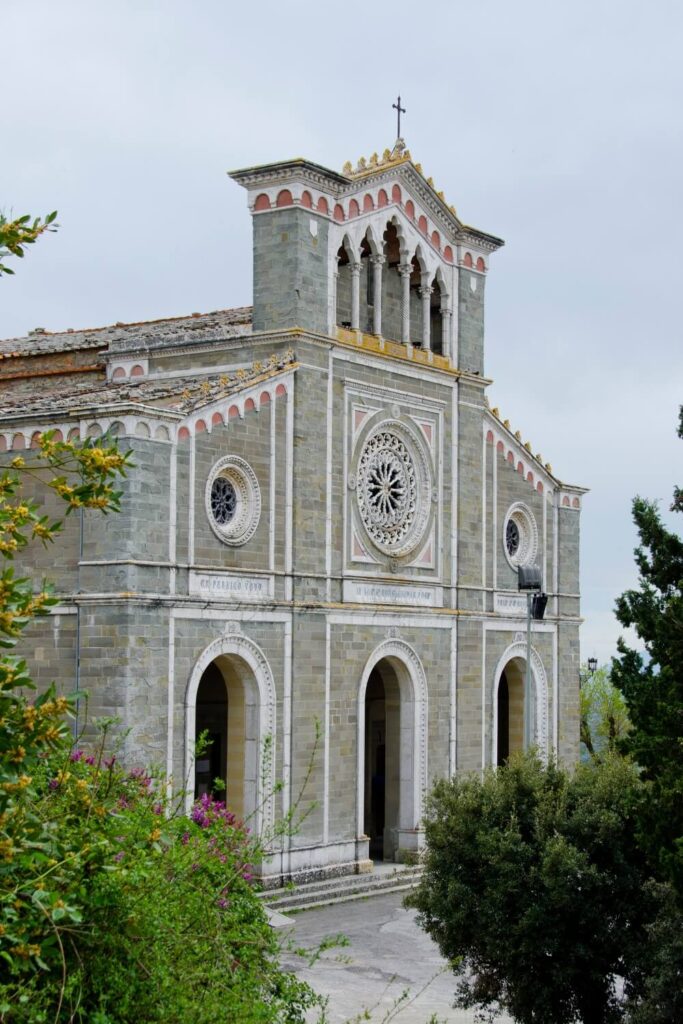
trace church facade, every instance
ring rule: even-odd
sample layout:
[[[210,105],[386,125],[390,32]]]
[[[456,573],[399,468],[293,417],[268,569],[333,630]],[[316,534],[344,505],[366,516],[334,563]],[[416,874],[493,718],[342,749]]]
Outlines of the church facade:
[[[545,619],[532,625],[533,737],[540,750],[571,763],[578,755],[579,606],[579,521],[584,488],[566,485],[487,401],[484,365],[484,300],[489,261],[502,241],[463,224],[399,140],[394,149],[337,173],[302,159],[235,171],[231,179],[245,189],[253,224],[254,306],[174,319],[55,334],[42,331],[0,344],[0,449],[30,454],[41,431],[70,439],[112,434],[134,455],[119,515],[70,517],[56,547],[32,553],[31,571],[55,580],[60,604],[31,630],[31,661],[37,681],[88,692],[88,714],[120,716],[130,761],[160,764],[189,795],[210,791],[216,776],[226,781],[228,803],[264,834],[297,803],[314,806],[297,832],[273,843],[262,871],[271,881],[369,869],[373,859],[405,860],[421,849],[423,797],[434,779],[498,764],[522,745],[525,672],[525,603],[517,588],[517,567],[537,564],[549,599]],[[195,757],[195,737],[204,731],[211,745]]]

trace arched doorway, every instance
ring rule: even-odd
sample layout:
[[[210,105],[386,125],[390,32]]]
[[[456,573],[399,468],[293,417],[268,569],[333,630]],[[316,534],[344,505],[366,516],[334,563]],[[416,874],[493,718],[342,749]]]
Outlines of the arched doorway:
[[[259,834],[264,824],[271,826],[274,820],[276,703],[273,677],[264,654],[254,642],[239,632],[214,640],[198,658],[188,682],[185,713],[186,785],[188,811],[195,795],[214,791],[218,799],[225,799],[229,808],[240,817],[248,820],[253,831]],[[195,757],[196,738],[205,730],[212,742],[205,752]],[[225,781],[225,790],[217,790],[213,784],[216,777]]]
[[[358,837],[368,840],[370,857],[387,861],[401,860],[421,847],[423,836],[421,827],[422,801],[427,775],[426,727],[427,715],[427,689],[424,671],[418,657],[409,645],[400,640],[385,640],[373,653],[366,665],[360,684],[358,706]]]
[[[365,753],[364,806],[364,833],[370,837],[369,852],[372,859],[393,861],[397,845],[397,832],[400,798],[400,691],[397,677],[389,662],[384,659],[371,672],[367,686],[365,700]]]
[[[195,704],[195,743],[201,735],[205,738],[206,747],[199,752],[194,764],[194,798],[210,793],[222,800],[239,818],[245,814],[245,789],[248,781],[246,712],[244,687],[237,666],[228,658],[223,656],[210,663],[204,671],[200,680]]]
[[[526,643],[516,642],[506,649],[497,665],[493,682],[493,728],[490,749],[491,764],[499,766],[504,764],[513,752],[524,750],[524,718],[526,675]],[[530,699],[532,743],[543,757],[547,756],[549,747],[548,732],[548,683],[543,663],[537,651],[532,646],[531,655],[531,692]]]
[[[522,750],[524,741],[524,705],[525,665],[521,659],[512,659],[506,666],[499,680],[497,696],[497,745],[496,764],[500,766],[504,765],[512,753]]]

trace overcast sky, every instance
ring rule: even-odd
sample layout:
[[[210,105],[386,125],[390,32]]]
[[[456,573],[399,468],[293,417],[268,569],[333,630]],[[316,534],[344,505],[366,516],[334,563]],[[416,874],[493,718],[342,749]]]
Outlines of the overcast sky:
[[[229,169],[301,155],[334,169],[395,142],[393,102],[399,90],[407,109],[402,130],[412,154],[466,222],[504,238],[507,246],[493,257],[487,285],[487,374],[495,380],[488,397],[564,480],[591,488],[582,512],[583,657],[610,658],[620,631],[612,613],[615,596],[635,582],[630,502],[636,492],[669,505],[674,482],[683,483],[683,445],[675,437],[678,404],[683,400],[683,349],[681,321],[683,6],[674,0],[440,0],[419,4],[399,0],[254,2],[154,0],[0,0],[3,46],[0,208],[41,215],[58,208],[60,231],[37,244],[11,278],[0,281],[0,337],[20,335],[37,326],[56,330],[206,311],[251,303],[251,226],[243,191],[224,174]]]

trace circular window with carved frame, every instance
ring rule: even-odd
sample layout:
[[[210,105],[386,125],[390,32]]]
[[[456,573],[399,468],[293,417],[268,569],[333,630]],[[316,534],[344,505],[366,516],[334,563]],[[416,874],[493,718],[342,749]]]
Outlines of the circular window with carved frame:
[[[516,570],[519,566],[526,566],[534,564],[538,550],[538,528],[532,512],[525,503],[517,502],[508,509],[504,520],[502,542],[505,555],[512,568]]]
[[[261,508],[261,498],[259,485],[255,473],[246,461],[237,456],[226,456],[218,461],[212,469],[207,480],[205,495],[205,503],[208,520],[213,531],[220,540],[228,545],[242,545],[252,537],[258,525]]]
[[[400,557],[411,552],[423,538],[430,519],[431,504],[435,497],[428,458],[423,446],[413,432],[401,421],[385,421],[375,426],[360,446],[354,478],[358,514],[366,535],[373,545],[385,554]]]

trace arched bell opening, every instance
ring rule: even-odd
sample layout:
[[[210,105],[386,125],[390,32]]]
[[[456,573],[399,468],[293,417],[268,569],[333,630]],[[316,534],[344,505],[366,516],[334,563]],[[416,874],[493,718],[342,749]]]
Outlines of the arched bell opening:
[[[352,325],[352,295],[351,262],[350,249],[346,238],[337,251],[337,277],[336,300],[336,324],[344,328],[350,329]]]
[[[204,749],[200,749],[194,758],[194,791],[195,799],[209,793],[225,803],[240,819],[253,814],[257,808],[259,728],[259,712],[258,689],[249,666],[238,657],[224,655],[217,658],[208,665],[202,674],[196,694],[194,732],[195,744],[202,734],[206,737]]]
[[[382,333],[384,337],[400,342],[402,335],[402,284],[399,268],[401,261],[401,242],[396,225],[392,222],[388,222],[383,235],[382,254],[385,260],[382,276],[381,301],[382,315]]]
[[[410,289],[410,342],[416,346],[421,346],[423,337],[423,314],[421,288],[424,270],[420,259],[417,254],[411,258]]]
[[[401,698],[399,682],[395,671],[387,659],[383,659],[372,670],[368,680],[365,698],[365,714],[364,831],[370,840],[369,848],[371,859],[394,861],[397,851],[401,796]]]
[[[360,250],[360,262],[361,266],[360,281],[360,307],[359,311],[360,329],[366,333],[373,333],[374,305],[374,277],[375,267],[371,259],[373,254],[370,240],[366,234],[361,243]]]
[[[511,754],[524,750],[524,721],[525,661],[521,658],[514,658],[507,663],[499,679],[496,698],[497,721],[496,752],[496,765],[501,766],[507,763]]]
[[[437,355],[444,355],[444,350],[442,304],[443,294],[437,277],[435,278],[431,286],[432,290],[430,298],[430,328],[431,350]]]

